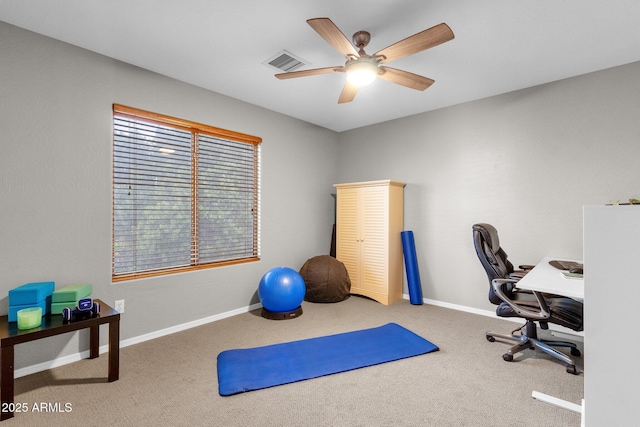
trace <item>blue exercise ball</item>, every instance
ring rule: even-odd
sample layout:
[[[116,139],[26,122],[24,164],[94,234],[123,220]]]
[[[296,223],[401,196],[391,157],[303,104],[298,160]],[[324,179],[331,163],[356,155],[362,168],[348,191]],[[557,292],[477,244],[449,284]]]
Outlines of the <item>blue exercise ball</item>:
[[[304,298],[306,291],[306,287],[303,277],[296,271],[287,267],[276,267],[269,270],[262,278],[259,284],[258,295],[264,309],[276,313],[282,313],[294,311],[300,306]]]

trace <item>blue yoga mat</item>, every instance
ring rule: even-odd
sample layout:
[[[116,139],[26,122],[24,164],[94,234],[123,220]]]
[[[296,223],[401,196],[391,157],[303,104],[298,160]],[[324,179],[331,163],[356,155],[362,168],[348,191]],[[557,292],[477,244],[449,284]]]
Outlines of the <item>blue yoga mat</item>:
[[[219,395],[226,396],[304,380],[370,366],[419,355],[439,350],[437,346],[412,332],[394,323],[390,323],[380,327],[256,348],[227,350],[220,353],[217,360],[219,391]]]
[[[407,279],[407,283],[410,297],[410,303],[414,305],[421,305],[423,302],[422,290],[416,253],[415,246],[414,236],[412,231],[402,231],[401,236],[403,248]]]

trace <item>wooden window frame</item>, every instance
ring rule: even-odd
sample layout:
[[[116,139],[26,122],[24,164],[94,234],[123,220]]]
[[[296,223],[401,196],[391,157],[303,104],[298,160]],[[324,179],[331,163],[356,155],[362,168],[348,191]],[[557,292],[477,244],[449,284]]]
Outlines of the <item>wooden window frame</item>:
[[[112,194],[112,282],[116,282],[135,279],[217,267],[242,263],[259,261],[260,257],[260,198],[260,147],[262,138],[202,124],[187,120],[151,112],[118,104],[113,104],[113,153]],[[169,266],[146,270],[116,273],[116,158],[115,125],[116,117],[124,117],[149,124],[167,127],[191,133],[191,243],[190,266]],[[215,261],[199,262],[198,257],[199,240],[198,233],[199,226],[198,213],[198,160],[197,135],[202,135],[233,142],[254,145],[253,160],[253,230],[253,255]]]

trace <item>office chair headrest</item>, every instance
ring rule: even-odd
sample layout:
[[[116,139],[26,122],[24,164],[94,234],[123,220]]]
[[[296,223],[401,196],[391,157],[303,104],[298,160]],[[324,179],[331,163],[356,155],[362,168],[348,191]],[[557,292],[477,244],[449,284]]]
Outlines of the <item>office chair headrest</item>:
[[[483,223],[478,223],[473,226],[473,230],[480,233],[483,239],[490,247],[492,253],[496,253],[500,248],[500,244],[499,240],[498,233],[495,227],[489,224]]]

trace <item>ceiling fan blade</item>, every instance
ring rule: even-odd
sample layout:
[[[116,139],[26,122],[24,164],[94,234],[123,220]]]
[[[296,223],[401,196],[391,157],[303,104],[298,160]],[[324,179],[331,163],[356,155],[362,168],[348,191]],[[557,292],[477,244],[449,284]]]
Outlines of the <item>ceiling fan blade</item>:
[[[453,39],[454,35],[448,24],[442,23],[423,31],[415,34],[396,43],[383,49],[372,56],[385,56],[379,63],[387,63],[419,52],[433,47]]]
[[[334,67],[329,67],[313,69],[297,71],[275,74],[275,77],[279,79],[287,79],[301,77],[338,72],[344,71],[344,66],[336,66]]]
[[[306,21],[312,28],[332,46],[345,57],[353,56],[357,58],[359,57],[358,52],[349,40],[329,18],[314,18]]]
[[[413,89],[423,91],[425,90],[435,82],[432,79],[398,69],[387,67],[379,67],[386,72],[379,74],[378,77],[391,82]]]
[[[358,86],[351,84],[347,82],[344,87],[340,95],[338,102],[340,104],[350,102],[353,100],[357,92],[358,88]]]

